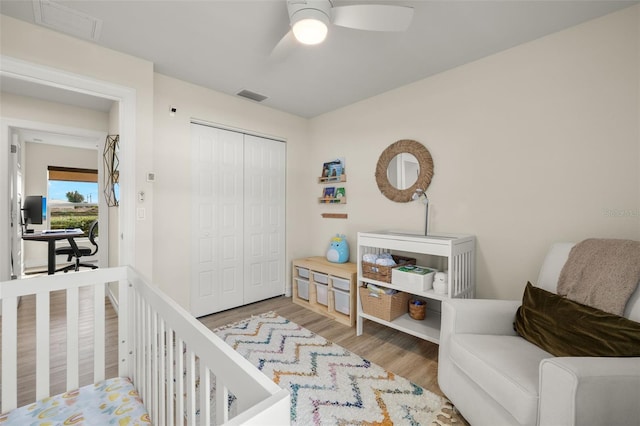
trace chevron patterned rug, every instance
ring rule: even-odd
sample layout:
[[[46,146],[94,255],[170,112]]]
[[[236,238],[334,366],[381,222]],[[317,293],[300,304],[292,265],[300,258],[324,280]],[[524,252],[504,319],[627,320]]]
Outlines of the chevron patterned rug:
[[[216,329],[215,333],[280,386],[289,390],[291,394],[291,419],[293,425],[437,425],[450,422],[450,402],[405,379],[394,374],[286,319],[271,312]]]

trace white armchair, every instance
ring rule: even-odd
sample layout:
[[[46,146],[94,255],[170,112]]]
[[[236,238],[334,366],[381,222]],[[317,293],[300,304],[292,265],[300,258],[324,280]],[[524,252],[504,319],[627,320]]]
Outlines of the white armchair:
[[[443,302],[438,374],[439,387],[472,426],[491,425],[606,425],[615,426],[640,425],[640,358],[570,357],[556,357],[527,341],[516,333],[513,326],[516,311],[522,301],[455,299]],[[557,280],[574,243],[558,243],[552,247],[545,260],[538,279],[537,287],[556,293]],[[624,316],[640,323],[640,286],[626,305]]]

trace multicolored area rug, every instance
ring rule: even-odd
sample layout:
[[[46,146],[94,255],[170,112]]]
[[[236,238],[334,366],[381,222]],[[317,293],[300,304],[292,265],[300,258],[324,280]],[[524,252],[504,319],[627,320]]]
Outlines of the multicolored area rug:
[[[280,386],[289,390],[291,394],[291,419],[293,425],[440,425],[442,420],[450,420],[450,415],[445,412],[452,408],[447,400],[352,353],[345,349],[274,313],[271,312],[216,329],[215,333]]]

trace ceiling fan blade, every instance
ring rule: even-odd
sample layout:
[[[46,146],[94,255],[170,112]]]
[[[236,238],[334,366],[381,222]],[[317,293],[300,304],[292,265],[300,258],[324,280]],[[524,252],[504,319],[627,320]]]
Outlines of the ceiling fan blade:
[[[297,43],[292,31],[290,29],[280,40],[274,48],[271,53],[269,57],[271,61],[275,62],[279,62],[285,59],[295,47]]]
[[[356,5],[338,6],[331,9],[332,12],[333,24],[344,27],[362,30],[379,31],[405,31],[410,25],[414,12],[412,7],[392,5],[382,5],[366,4],[364,5]]]

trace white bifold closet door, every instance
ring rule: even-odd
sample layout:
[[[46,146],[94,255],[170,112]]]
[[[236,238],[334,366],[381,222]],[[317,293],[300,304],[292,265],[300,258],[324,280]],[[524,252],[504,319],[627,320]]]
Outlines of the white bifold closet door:
[[[192,123],[192,164],[193,168],[192,189],[192,236],[191,313],[197,317],[228,309],[283,294],[285,290],[285,143],[232,131]]]

